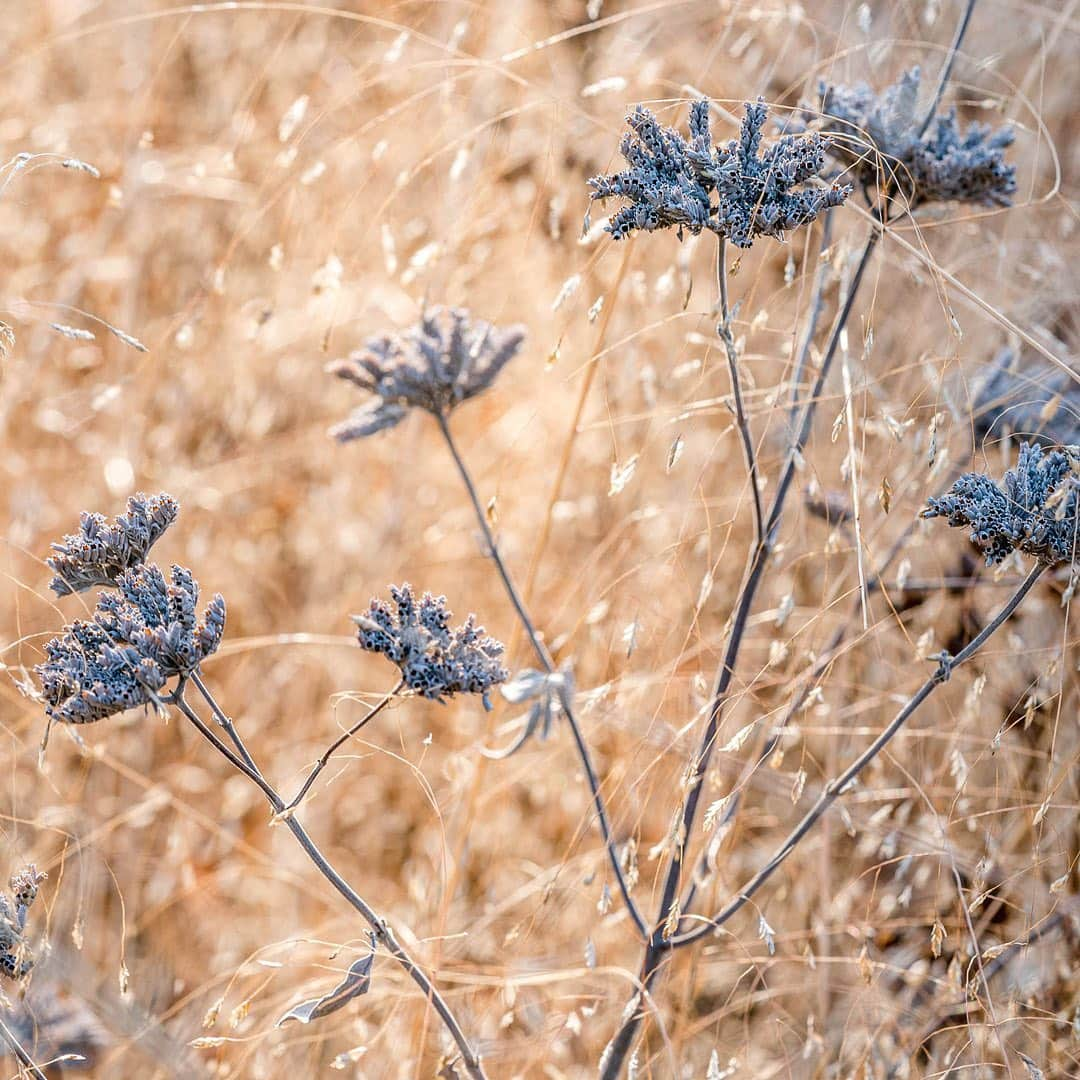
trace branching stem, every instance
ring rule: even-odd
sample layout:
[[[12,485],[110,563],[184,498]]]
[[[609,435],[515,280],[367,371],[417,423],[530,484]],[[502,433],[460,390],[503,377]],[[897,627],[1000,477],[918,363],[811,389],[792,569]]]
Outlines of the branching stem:
[[[447,418],[439,417],[440,428],[471,502],[489,554],[494,562],[502,583],[529,638],[539,662],[549,674],[556,670],[552,657],[531,619],[503,559],[467,466],[451,433]],[[589,787],[606,850],[625,905],[643,941],[647,941],[650,935],[649,926],[633,898],[622,867],[603,797],[599,779],[581,728],[574,714],[569,695],[564,695],[561,705],[572,734]]]
[[[719,236],[716,269],[721,319],[716,330],[724,344],[728,365],[737,426],[741,437],[752,496],[758,547],[763,547],[766,542],[765,526],[758,477],[756,454],[742,397],[738,354],[731,325],[731,315],[728,297],[726,254],[726,237]]]
[[[462,1063],[472,1080],[487,1080],[479,1058],[449,1006],[426,973],[399,943],[391,927],[349,884],[330,863],[295,816],[286,812],[286,805],[275,789],[266,781],[232,722],[227,718],[205,684],[194,674],[191,678],[207,701],[218,723],[225,728],[236,749],[230,749],[191,707],[184,697],[182,686],[172,701],[204,738],[235,767],[260,788],[270,804],[277,820],[283,821],[317,869],[338,892],[370,925],[377,939],[397,961],[416,984],[438,1014],[461,1054]],[[365,722],[390,698],[392,693],[365,718]]]

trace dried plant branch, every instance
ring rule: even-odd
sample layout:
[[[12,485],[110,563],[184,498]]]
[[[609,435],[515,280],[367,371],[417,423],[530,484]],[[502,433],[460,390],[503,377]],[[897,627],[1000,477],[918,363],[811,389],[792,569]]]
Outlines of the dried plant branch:
[[[532,621],[500,552],[470,473],[453,437],[446,417],[439,416],[439,426],[467,492],[487,547],[506,592],[531,643],[538,660],[548,674],[555,674],[556,668],[550,653]],[[600,783],[585,739],[575,715],[570,695],[563,695],[560,704],[572,734],[590,790],[608,857],[626,907],[644,942],[649,938],[649,926],[633,898],[622,865],[603,797]]]
[[[731,618],[731,627],[714,687],[708,720],[690,774],[693,778],[685,796],[681,817],[680,835],[688,838],[692,833],[704,782],[716,742],[728,692],[758,589],[761,583],[796,468],[812,427],[814,414],[865,273],[881,235],[880,220],[866,240],[843,305],[835,321],[815,384],[803,409],[801,422],[791,445],[766,522],[766,542],[755,545]],[[682,875],[682,850],[677,847],[673,853],[664,884],[657,925],[647,943],[640,978],[646,990],[650,990],[658,971],[661,959],[670,946],[667,924],[680,890]],[[612,1042],[600,1080],[616,1080],[629,1053],[643,1016],[636,1010],[624,1023]]]
[[[16,1036],[0,1016],[0,1036],[20,1063],[24,1071],[35,1080],[48,1080],[48,1078],[21,1044]]]
[[[757,543],[759,547],[766,545],[765,527],[758,476],[758,470],[755,449],[742,397],[738,354],[731,326],[731,315],[728,296],[726,257],[726,237],[721,235],[718,239],[716,269],[721,319],[717,326],[717,332],[724,343],[730,378],[737,426],[741,437],[752,496]]]
[[[185,700],[182,685],[172,701],[210,744],[236,768],[258,786],[270,804],[276,819],[284,823],[321,874],[370,925],[376,938],[399,963],[437,1012],[448,1032],[460,1051],[464,1067],[473,1080],[487,1080],[478,1056],[449,1006],[426,973],[399,943],[391,927],[346,881],[323,854],[294,814],[288,813],[283,799],[265,779],[257,767],[234,725],[230,724],[233,740],[240,746],[239,757],[222,742]],[[200,688],[216,716],[225,715],[204,685]]]
[[[946,55],[946,59],[938,78],[933,98],[918,129],[919,136],[923,136],[933,121],[948,85],[962,43],[967,31],[977,0],[968,0],[965,9],[957,25],[953,38]]]
[[[937,688],[948,680],[953,670],[973,657],[985,643],[1010,617],[1047,569],[1044,563],[1036,563],[1023,582],[997,614],[961,651],[952,656],[941,654],[935,671],[912,696],[890,723],[856,760],[840,775],[827,783],[818,799],[781,845],[773,856],[727,905],[697,928],[671,939],[670,948],[680,948],[701,939],[725,923],[740,910],[790,855],[832,804],[849,789],[862,770],[874,759],[903,727],[920,706]]]
[[[403,679],[385,695],[358,721],[331,743],[317,761],[298,792],[281,813],[288,814],[294,811],[300,804],[316,779],[326,767],[331,757],[341,746],[352,738],[384,709],[402,690],[405,684]]]

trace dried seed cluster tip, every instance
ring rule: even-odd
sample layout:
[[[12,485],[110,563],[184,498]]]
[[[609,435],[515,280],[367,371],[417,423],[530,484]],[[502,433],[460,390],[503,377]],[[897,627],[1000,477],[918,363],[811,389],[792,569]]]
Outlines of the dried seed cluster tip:
[[[102,514],[86,512],[82,513],[79,533],[65,536],[61,542],[52,545],[53,555],[45,561],[56,574],[49,587],[60,597],[100,586],[115,586],[118,578],[124,571],[143,562],[152,546],[176,520],[180,508],[175,500],[164,492],[150,497],[140,493],[130,497],[126,513],[109,522]]]
[[[948,494],[930,499],[922,514],[923,518],[946,517],[951,527],[971,527],[971,539],[984,553],[988,565],[1001,562],[1017,550],[1052,565],[1077,561],[1080,542],[1078,508],[1080,501],[1080,478],[1066,453],[1054,450],[1045,455],[1040,445],[1021,443],[1016,467],[1006,472],[1001,487],[984,474],[969,473],[959,478]]]
[[[499,662],[504,650],[502,643],[485,635],[472,614],[460,627],[450,629],[451,614],[443,597],[425,593],[417,602],[409,583],[389,587],[394,607],[378,598],[372,600],[368,612],[352,617],[358,628],[358,643],[366,650],[383,654],[399,668],[406,686],[427,698],[440,700],[458,693],[482,694],[487,707],[489,689],[507,679],[508,673]]]
[[[0,972],[13,979],[23,978],[32,968],[34,962],[24,939],[27,913],[37,897],[40,884],[48,875],[38,872],[32,863],[11,876],[9,884],[11,895],[0,893]]]
[[[812,127],[832,137],[829,152],[868,187],[878,181],[882,174],[889,175],[911,205],[953,201],[1008,206],[1016,189],[1016,169],[1006,162],[1004,152],[1015,138],[1009,126],[994,131],[987,125],[973,124],[961,133],[954,110],[935,115],[924,133],[919,108],[920,68],[914,67],[879,94],[866,84],[836,85],[819,82],[817,108],[803,112],[802,130]]]
[[[169,581],[158,566],[140,562],[150,545],[175,518],[179,507],[168,495],[156,497],[168,513],[143,519],[129,513],[143,531],[137,533],[129,520],[123,518],[107,529],[112,541],[105,558],[100,557],[103,549],[94,542],[101,515],[83,514],[84,534],[88,536],[87,562],[80,561],[78,546],[65,541],[64,581],[89,581],[93,574],[116,591],[103,591],[91,620],[74,622],[45,646],[47,660],[36,667],[49,717],[64,723],[89,723],[136,707],[156,704],[169,679],[191,675],[203,660],[218,649],[223,635],[226,615],[224,598],[215,594],[200,619],[197,613],[199,585],[187,568],[173,565]],[[113,572],[121,556],[128,565],[120,573]]]
[[[626,120],[631,130],[623,138],[620,150],[630,168],[616,174],[590,178],[591,201],[617,197],[629,202],[613,215],[605,229],[617,240],[636,230],[651,231],[673,227],[696,235],[707,229],[745,249],[760,235],[783,239],[786,231],[811,223],[824,211],[843,203],[852,189],[848,186],[800,187],[823,170],[828,141],[814,132],[798,139],[787,135],[762,152],[762,134],[767,118],[767,105],[760,99],[756,104],[747,103],[739,138],[721,147],[712,144],[708,101],[698,100],[690,107],[689,140],[674,129],[662,127],[652,113],[640,104]]]
[[[345,421],[331,429],[331,436],[342,442],[362,438],[397,425],[411,408],[420,408],[444,419],[459,405],[488,389],[508,362],[517,354],[525,338],[524,328],[517,326],[502,329],[474,317],[465,309],[433,307],[424,312],[419,322],[405,333],[370,338],[362,349],[329,365],[328,371],[353,383],[375,397],[359,408]]]

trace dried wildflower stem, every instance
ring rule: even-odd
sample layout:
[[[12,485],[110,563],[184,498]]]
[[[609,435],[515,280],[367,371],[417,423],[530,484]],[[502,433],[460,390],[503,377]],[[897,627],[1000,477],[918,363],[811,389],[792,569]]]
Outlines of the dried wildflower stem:
[[[503,560],[469,471],[451,433],[447,418],[438,416],[440,428],[468,494],[489,553],[494,562],[504,587],[530,640],[538,660],[548,674],[554,673],[556,669],[550,653],[534,625]],[[622,866],[602,794],[600,782],[582,732],[567,696],[561,701],[562,709],[572,733],[592,797],[605,847],[623,899],[643,941],[649,940],[650,932],[648,923],[632,897]]]
[[[185,701],[182,687],[169,699],[192,723],[203,737],[236,768],[260,788],[273,809],[276,820],[283,821],[321,874],[369,924],[378,940],[403,968],[434,1008],[460,1051],[464,1066],[472,1080],[487,1080],[479,1058],[450,1008],[429,977],[398,942],[391,927],[349,884],[330,863],[295,816],[286,812],[286,805],[275,789],[266,781],[233,725],[229,722],[230,737],[239,745],[239,756],[231,750]],[[226,716],[205,685],[199,685],[217,719]]]
[[[316,779],[325,768],[333,754],[344,744],[352,738],[390,703],[401,691],[405,685],[404,678],[382,698],[358,721],[331,743],[318,760],[297,794],[284,809],[283,814],[290,814],[300,804]]]
[[[765,542],[756,544],[731,617],[731,628],[716,682],[708,719],[692,772],[693,780],[687,792],[682,810],[680,835],[685,839],[691,836],[710,759],[715,747],[728,692],[757,591],[761,583],[796,468],[812,428],[814,414],[865,273],[881,236],[882,227],[879,219],[865,243],[845,300],[836,319],[812,390],[803,409],[801,422],[792,442],[776,492],[766,520]],[[656,926],[647,943],[640,978],[645,991],[649,991],[655,979],[662,955],[677,944],[684,944],[685,935],[665,936],[665,928],[678,897],[682,876],[682,849],[676,848],[667,872]],[[610,1045],[600,1080],[617,1080],[641,1022],[642,1014],[636,1011],[622,1026]]]
[[[725,346],[734,403],[736,420],[743,446],[753,502],[757,544],[764,547],[766,541],[765,526],[759,486],[756,455],[742,396],[738,354],[731,327],[731,315],[729,306],[726,259],[726,238],[720,235],[718,242],[716,270],[721,316],[717,331]]]
[[[827,783],[816,802],[792,831],[774,855],[727,905],[700,926],[671,940],[670,947],[676,948],[691,944],[721,926],[740,910],[790,855],[832,804],[847,791],[861,772],[884,748],[903,727],[920,706],[938,687],[948,680],[953,670],[974,656],[991,636],[1006,622],[1037,582],[1047,568],[1045,563],[1037,562],[1014,594],[989,623],[957,655],[941,657],[937,669],[908,701],[891,722],[855,761],[840,775]]]
[[[41,1070],[4,1021],[0,1017],[0,1036],[20,1063],[21,1067],[20,1074],[24,1071],[35,1080],[48,1080],[46,1074]]]
[[[258,773],[258,769],[250,756],[231,719],[221,709],[209,690],[202,681],[199,671],[195,670],[190,676],[190,680],[196,687],[207,703],[217,722],[227,734],[251,773]]]
[[[967,31],[977,0],[968,0],[955,32],[947,53],[945,63],[939,75],[933,99],[920,125],[918,134],[921,138],[930,126],[941,102],[950,79],[960,47]]]
[[[757,545],[735,607],[730,634],[715,688],[709,718],[695,763],[695,780],[687,795],[682,820],[684,837],[691,835],[702,788],[717,736],[721,717],[753,603],[759,588],[794,475],[797,462],[809,437],[817,405],[866,269],[880,236],[880,230],[875,230],[867,239],[844,304],[837,318],[813,389],[804,408],[802,422],[790,448],[776,493],[766,520],[765,542]],[[666,902],[661,904],[661,912],[667,912],[677,893],[682,862],[676,857],[672,862],[664,892]]]

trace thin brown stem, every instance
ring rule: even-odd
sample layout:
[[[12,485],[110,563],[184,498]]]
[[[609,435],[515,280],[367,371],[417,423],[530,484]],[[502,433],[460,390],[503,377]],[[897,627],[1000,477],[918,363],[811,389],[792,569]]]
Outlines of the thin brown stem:
[[[955,656],[942,655],[937,669],[921,686],[874,741],[839,776],[828,782],[812,807],[795,827],[773,856],[724,908],[697,928],[675,937],[668,943],[671,948],[683,947],[703,938],[725,923],[741,909],[789,856],[833,803],[848,790],[861,772],[897,734],[925,700],[950,677],[952,671],[975,655],[985,643],[1010,617],[1047,568],[1043,563],[1037,563],[1014,594],[991,621]]]
[[[758,479],[757,460],[751,432],[742,397],[738,354],[731,326],[731,315],[728,298],[726,255],[726,240],[722,235],[718,240],[716,270],[721,318],[716,330],[724,344],[729,372],[737,426],[741,437],[752,496],[757,543],[760,547],[766,543],[765,525]]]
[[[297,794],[283,810],[281,814],[290,814],[298,807],[317,778],[326,767],[331,757],[341,746],[352,738],[384,709],[403,688],[405,680],[402,680],[377,703],[356,723],[334,740],[320,757],[304,782]]]
[[[211,745],[262,790],[272,808],[277,819],[283,821],[320,873],[370,925],[377,939],[400,964],[434,1008],[460,1051],[462,1062],[472,1080],[487,1080],[479,1058],[447,1003],[426,973],[398,942],[392,928],[352,887],[336,870],[293,814],[285,814],[285,804],[275,789],[265,780],[235,727],[229,722],[230,737],[238,747],[235,754],[194,711],[185,700],[181,691],[172,701]],[[199,682],[199,688],[220,723],[224,714],[205,685]]]
[[[439,417],[440,428],[470,499],[488,551],[495,564],[504,587],[533,646],[537,659],[548,674],[555,671],[553,659],[532,621],[501,555],[469,471],[451,433],[447,419]],[[606,851],[627,910],[644,941],[649,937],[649,926],[633,898],[622,867],[603,797],[600,782],[580,726],[575,716],[570,695],[563,695],[560,703],[573,737],[590,790]]]

